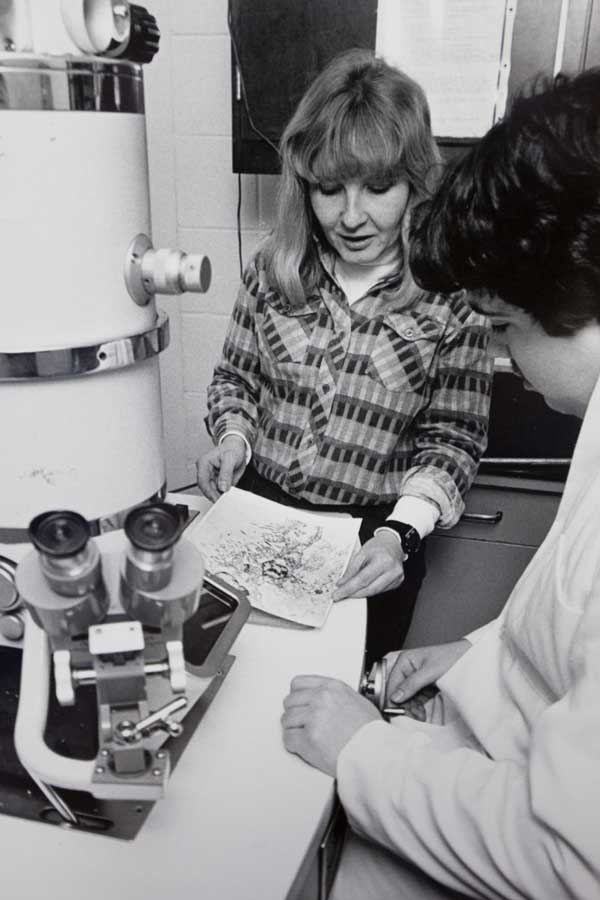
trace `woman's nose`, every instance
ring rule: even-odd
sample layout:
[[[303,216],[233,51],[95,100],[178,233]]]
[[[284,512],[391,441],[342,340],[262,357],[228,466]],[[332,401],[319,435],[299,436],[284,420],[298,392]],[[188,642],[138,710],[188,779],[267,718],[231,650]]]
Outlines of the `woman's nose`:
[[[354,230],[364,223],[367,217],[360,191],[350,190],[345,193],[345,203],[341,220],[343,227],[349,230]]]

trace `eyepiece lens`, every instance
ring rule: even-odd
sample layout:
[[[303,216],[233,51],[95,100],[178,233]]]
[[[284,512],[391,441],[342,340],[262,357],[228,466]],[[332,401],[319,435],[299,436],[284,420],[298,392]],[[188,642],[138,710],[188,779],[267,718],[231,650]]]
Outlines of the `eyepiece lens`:
[[[131,511],[126,518],[124,527],[127,537],[134,546],[140,550],[160,552],[169,548],[178,540],[180,529],[180,518],[176,508],[168,504],[154,504],[149,506],[139,507]]]
[[[66,557],[75,555],[83,551],[91,535],[89,525],[86,519],[76,512],[64,510],[43,513],[37,516],[30,522],[29,529],[30,540],[39,552],[55,557]]]

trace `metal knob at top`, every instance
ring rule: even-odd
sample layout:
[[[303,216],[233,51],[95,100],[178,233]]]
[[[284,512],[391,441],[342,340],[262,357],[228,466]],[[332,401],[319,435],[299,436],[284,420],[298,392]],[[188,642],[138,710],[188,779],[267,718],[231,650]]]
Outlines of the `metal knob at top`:
[[[149,13],[147,9],[136,4],[130,4],[130,37],[123,54],[130,61],[143,64],[150,63],[159,49],[160,33],[155,17]]]

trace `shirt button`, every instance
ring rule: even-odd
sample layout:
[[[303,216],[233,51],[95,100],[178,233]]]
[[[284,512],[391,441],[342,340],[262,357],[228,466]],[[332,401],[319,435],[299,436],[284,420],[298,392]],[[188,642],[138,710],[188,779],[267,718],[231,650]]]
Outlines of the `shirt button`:
[[[415,335],[415,330],[412,328],[406,328],[404,332],[404,336],[409,339],[414,337]]]

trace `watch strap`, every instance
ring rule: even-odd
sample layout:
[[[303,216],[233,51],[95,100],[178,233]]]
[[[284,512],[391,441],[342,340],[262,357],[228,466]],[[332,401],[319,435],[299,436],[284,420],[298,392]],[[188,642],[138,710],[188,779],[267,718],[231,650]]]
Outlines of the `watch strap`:
[[[381,531],[390,531],[396,534],[400,541],[401,546],[406,558],[410,558],[416,554],[420,548],[421,544],[421,538],[416,528],[409,524],[390,519],[385,521],[385,524],[375,529],[374,535]]]

